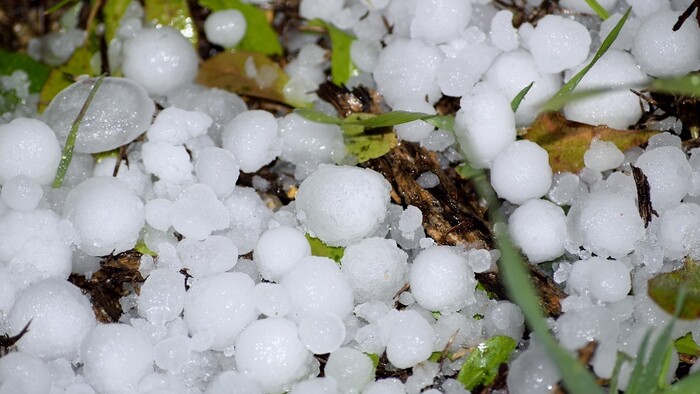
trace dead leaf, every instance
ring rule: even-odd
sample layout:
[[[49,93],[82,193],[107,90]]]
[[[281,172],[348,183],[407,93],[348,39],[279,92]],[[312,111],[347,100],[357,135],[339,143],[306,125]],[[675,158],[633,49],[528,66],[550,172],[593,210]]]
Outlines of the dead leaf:
[[[657,212],[653,209],[650,197],[650,186],[647,177],[640,168],[631,165],[634,180],[636,185],[637,193],[637,203],[640,216],[644,222],[644,227],[647,228],[652,219],[652,215],[659,217]]]
[[[623,151],[645,143],[658,131],[642,130],[622,130],[612,129],[605,126],[595,126],[568,120],[558,113],[544,113],[538,117],[527,131],[524,138],[537,143],[549,153],[549,160],[553,171],[562,171],[579,172],[584,166],[583,155],[589,147],[592,140],[596,138],[605,141],[613,142],[619,149]]]

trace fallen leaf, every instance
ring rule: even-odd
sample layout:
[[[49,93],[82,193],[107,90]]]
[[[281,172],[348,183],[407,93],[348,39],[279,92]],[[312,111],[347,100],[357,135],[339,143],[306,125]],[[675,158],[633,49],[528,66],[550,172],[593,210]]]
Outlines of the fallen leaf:
[[[685,286],[686,292],[684,302],[679,313],[679,318],[691,320],[700,318],[700,265],[691,258],[687,258],[683,267],[675,271],[660,274],[648,281],[648,294],[659,306],[670,314],[674,314],[678,295],[681,288]]]
[[[195,23],[191,15],[187,0],[145,0],[144,6],[145,10],[146,20],[158,27],[166,25],[172,26],[176,29],[196,47],[198,39],[197,30]]]
[[[340,263],[344,253],[344,248],[340,247],[333,247],[329,246],[324,243],[319,239],[311,236],[307,234],[305,235],[311,247],[311,252],[313,256],[326,257],[333,259],[336,263]]]
[[[537,143],[548,152],[550,164],[554,171],[560,171],[579,172],[584,166],[583,157],[592,140],[597,139],[612,142],[622,151],[644,144],[654,135],[658,134],[658,131],[642,130],[618,130],[603,126],[595,126],[568,120],[558,113],[549,112],[539,115],[527,130],[524,138]]]
[[[374,134],[376,133],[367,132],[360,134],[349,136],[345,135],[345,143],[348,153],[356,155],[359,163],[365,162],[369,160],[383,156],[399,143],[396,134],[392,131],[386,131]]]

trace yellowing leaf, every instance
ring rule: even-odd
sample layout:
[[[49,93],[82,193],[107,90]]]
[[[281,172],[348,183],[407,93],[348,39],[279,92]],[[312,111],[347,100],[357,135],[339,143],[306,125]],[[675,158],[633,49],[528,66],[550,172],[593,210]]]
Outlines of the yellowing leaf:
[[[524,138],[537,143],[549,153],[549,161],[554,171],[564,171],[577,172],[584,167],[583,155],[589,147],[592,140],[596,138],[605,141],[613,142],[619,149],[623,151],[645,143],[658,132],[645,130],[637,131],[632,130],[628,131],[612,129],[605,126],[595,126],[567,120],[560,113],[543,113],[536,119],[528,130]]]
[[[45,109],[53,98],[62,90],[71,85],[74,81],[69,78],[86,74],[90,76],[95,76],[100,72],[93,66],[92,61],[96,53],[90,50],[87,45],[74,50],[75,51],[67,63],[57,68],[52,69],[40,93],[39,110],[41,112]]]
[[[115,36],[119,26],[119,23],[125,12],[132,0],[107,0],[102,10],[102,14],[104,19],[105,33],[105,41],[109,44]]]
[[[398,140],[396,134],[392,131],[386,131],[378,133],[374,133],[368,131],[364,133],[345,137],[345,144],[348,152],[357,156],[358,163],[362,163],[371,159],[380,157],[387,153],[398,144]]]
[[[676,304],[678,296],[682,287],[686,288],[686,293],[684,301],[678,315],[682,319],[696,319],[700,318],[700,265],[694,260],[687,258],[683,267],[675,271],[660,274],[648,281],[648,292],[650,297],[663,309],[671,314],[676,313]]]
[[[340,263],[344,253],[344,248],[340,247],[333,247],[329,246],[324,243],[319,239],[311,236],[309,234],[305,234],[306,237],[311,247],[311,252],[313,256],[327,257],[333,259],[336,263]]]
[[[191,16],[190,10],[186,0],[145,0],[145,8],[146,20],[157,26],[169,25],[180,31],[182,35],[196,45],[198,38],[197,31],[194,20]]]

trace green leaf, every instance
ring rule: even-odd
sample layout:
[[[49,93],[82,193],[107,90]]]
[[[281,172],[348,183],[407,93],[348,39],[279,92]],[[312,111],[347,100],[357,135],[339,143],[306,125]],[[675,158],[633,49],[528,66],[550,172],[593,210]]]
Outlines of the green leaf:
[[[486,174],[485,170],[481,169],[476,169],[467,163],[463,163],[456,167],[455,169],[462,179],[468,180],[475,177],[484,175]],[[486,290],[480,282],[477,286],[477,289],[480,285],[485,292]]]
[[[168,25],[173,27],[177,30],[194,45],[196,46],[198,39],[197,28],[194,20],[191,15],[187,0],[145,0],[144,5],[146,20],[158,27]]]
[[[418,120],[422,120],[436,127],[453,132],[454,130],[454,117],[449,115],[433,115],[419,112],[401,111],[392,111],[378,115],[366,114],[353,114],[358,116],[350,116],[344,119],[328,115],[318,110],[307,108],[295,110],[299,115],[314,122],[330,124],[334,124],[342,126],[360,126],[366,129],[388,127],[406,123]]]
[[[379,133],[367,133],[351,136],[345,136],[345,143],[348,153],[356,155],[359,163],[362,163],[372,159],[380,157],[387,153],[398,144],[398,139],[395,133],[390,131]]]
[[[679,381],[672,385],[660,393],[664,394],[695,394],[700,393],[700,372],[696,372],[687,376]]]
[[[9,112],[14,111],[17,105],[23,101],[16,95],[16,90],[0,90],[0,115]]]
[[[324,243],[319,239],[306,234],[306,237],[311,247],[311,252],[313,256],[327,257],[333,259],[336,263],[340,263],[344,253],[344,248],[340,247],[333,247],[329,246]]]
[[[30,84],[29,90],[31,94],[39,92],[49,76],[50,67],[38,62],[25,54],[19,53],[13,53],[0,49],[0,75],[9,75],[18,70],[22,70],[27,73]]]
[[[61,9],[69,4],[78,2],[76,1],[78,0],[60,0],[60,1],[49,8],[43,14],[48,15],[53,13]]]
[[[585,0],[586,2],[593,11],[603,20],[607,20],[610,16],[609,12],[603,7],[599,4],[597,0]]]
[[[153,257],[157,257],[157,253],[153,251],[149,248],[147,246],[143,241],[140,241],[135,245],[134,250],[135,250],[143,255],[149,255]]]
[[[132,0],[107,0],[102,9],[102,13],[104,21],[105,31],[105,40],[108,45],[113,40],[119,27],[121,19]]]
[[[332,52],[331,57],[331,72],[332,82],[338,85],[345,84],[352,77],[358,74],[358,71],[351,59],[350,48],[352,43],[355,39],[355,37],[329,23],[320,19],[315,19],[308,22],[309,26],[323,27],[327,31],[330,39]]]
[[[687,334],[679,338],[674,341],[674,346],[678,353],[687,355],[695,357],[700,354],[700,347],[694,340],[691,333],[687,333]]]
[[[373,366],[376,369],[379,364],[380,359],[379,355],[372,353],[364,353],[372,360]]]
[[[508,362],[509,358],[516,346],[516,342],[512,338],[505,336],[493,336],[477,346],[473,350],[466,359],[457,376],[457,380],[463,384],[467,390],[471,390],[478,386],[487,386],[492,384],[498,373],[500,365]]]
[[[334,116],[328,115],[318,110],[310,108],[298,108],[293,111],[299,115],[311,121],[318,123],[328,124],[343,125],[344,123],[343,119]]]
[[[65,145],[52,187],[56,189],[61,187],[65,176],[73,156],[73,151],[79,127],[82,120],[89,107],[92,100],[103,82],[104,76],[101,76],[96,79],[83,105],[71,127]]]
[[[557,111],[562,108],[558,104],[566,101],[566,96],[569,96],[586,74],[608,50],[614,42],[631,12],[631,6],[604,40],[600,47],[590,62],[580,71],[569,80],[543,107],[543,111]]]
[[[653,80],[651,84],[651,89],[658,92],[663,93],[700,97],[700,73],[691,73],[685,76],[666,78],[661,78]]]
[[[525,97],[534,84],[534,80],[531,83],[518,92],[511,102],[511,107],[513,112],[515,113],[519,107],[522,101]]]
[[[40,93],[39,110],[43,111],[53,98],[61,91],[69,86],[73,83],[72,77],[83,75],[95,76],[100,72],[92,65],[93,57],[97,53],[93,51],[90,45],[86,45],[75,50],[75,51],[67,63],[57,68],[52,69]]]
[[[208,8],[213,11],[219,11],[229,9],[235,9],[241,12],[246,20],[247,28],[244,36],[237,48],[245,51],[258,52],[268,55],[283,55],[283,49],[277,34],[270,24],[267,15],[265,11],[251,4],[245,3],[239,0],[199,0],[200,6]]]
[[[678,312],[680,319],[696,319],[700,318],[700,265],[695,261],[687,257],[683,267],[675,271],[660,274],[649,280],[648,287],[649,296],[664,310],[671,314]],[[687,294],[681,310],[677,311],[675,309],[677,303],[679,292],[682,288],[687,289]]]

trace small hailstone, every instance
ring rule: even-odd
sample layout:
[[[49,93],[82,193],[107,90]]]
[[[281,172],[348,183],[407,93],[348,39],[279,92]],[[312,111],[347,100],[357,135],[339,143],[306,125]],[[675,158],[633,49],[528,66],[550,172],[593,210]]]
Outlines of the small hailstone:
[[[235,47],[243,38],[246,32],[247,26],[246,20],[242,13],[235,9],[228,9],[211,13],[206,19],[204,23],[204,30],[207,40],[212,43],[227,48]]]
[[[330,246],[347,246],[374,234],[385,219],[390,201],[390,186],[383,176],[373,170],[347,166],[323,165],[300,184],[296,198],[296,216],[311,235],[318,238]]]
[[[126,392],[135,390],[140,380],[147,374],[153,371],[153,348],[147,338],[133,327],[125,324],[114,323],[98,325],[94,328],[83,341],[81,351],[81,360],[83,364],[83,372],[87,381],[98,392]]]
[[[410,273],[409,281],[412,293],[419,305],[431,311],[438,311],[442,313],[456,312],[474,300],[473,294],[476,283],[473,272],[463,257],[449,246],[437,246],[425,250],[419,253],[414,260]]]
[[[510,393],[515,394],[532,394],[549,393],[555,388],[557,383],[561,378],[557,366],[540,345],[531,342],[529,348],[525,351],[519,354],[517,358],[510,363],[509,367],[509,371],[506,381]]]
[[[499,301],[494,305],[486,310],[483,321],[483,324],[486,335],[489,337],[496,335],[502,335],[511,337],[517,342],[522,336],[524,329],[524,317],[519,307],[513,303],[506,301]]]
[[[212,378],[203,394],[262,394],[259,384],[249,377],[242,374],[236,371],[225,371]]]
[[[635,165],[641,169],[646,176],[650,186],[650,195],[653,208],[659,212],[678,204],[681,200],[687,194],[691,179],[692,169],[684,152],[676,147],[666,146],[645,151],[637,160]]]
[[[144,224],[144,204],[123,182],[111,177],[94,177],[83,182],[73,189],[67,196],[64,207],[64,217],[71,221],[80,238],[79,245],[81,250],[87,254],[95,256],[103,256],[112,253],[119,253],[134,247]]]
[[[39,359],[21,351],[19,352],[11,352],[0,359],[0,391],[10,393],[49,393],[52,389],[52,383],[53,379],[51,371],[44,362]]]
[[[292,304],[292,312],[295,318],[300,317],[307,313],[318,313],[327,312],[335,314],[342,319],[352,312],[353,302],[353,294],[347,277],[342,274],[338,266],[333,260],[323,257],[310,256],[300,259],[294,267],[282,278],[281,283],[284,287]]]
[[[123,60],[122,69],[125,76],[135,81],[145,88],[150,95],[163,96],[193,81],[197,73],[198,57],[191,43],[175,29],[169,26],[159,28],[148,28],[141,31],[124,43],[123,50]]]
[[[77,287],[62,279],[46,279],[32,285],[20,293],[12,309],[7,316],[7,322],[9,326],[9,335],[17,335],[31,320],[30,329],[17,343],[18,350],[46,360],[64,357],[72,360],[76,355],[81,342],[96,324],[95,316],[88,298]],[[70,327],[70,332],[66,331],[66,327]]]
[[[593,340],[604,343],[616,339],[620,330],[619,324],[615,321],[611,311],[607,308],[595,307],[585,307],[587,308],[576,309],[561,315],[557,321],[557,336],[562,346],[569,350],[576,350],[581,348]]]
[[[231,238],[238,249],[238,254],[247,254],[253,250],[261,233],[264,231],[272,214],[270,210],[254,189],[246,187],[236,187],[234,190],[227,198],[224,203],[229,212],[230,220],[230,230],[225,236]]]
[[[546,197],[556,204],[561,206],[566,205],[571,205],[575,200],[584,195],[587,191],[587,187],[576,174],[566,172],[554,174],[552,186]]]
[[[155,111],[155,105],[141,86],[126,78],[106,77],[103,81],[81,121],[80,131],[76,134],[75,151],[82,153],[95,153],[115,149],[132,141],[146,130],[149,126]],[[43,114],[47,123],[55,132],[62,144],[66,139],[76,118],[97,79],[92,77],[73,84],[59,93],[51,102]]]
[[[179,145],[183,144],[192,138],[205,134],[212,123],[212,119],[204,113],[196,111],[189,111],[172,106],[163,110],[158,114],[153,123],[149,128],[146,134],[150,141],[163,141],[173,145]]]
[[[514,28],[512,23],[513,17],[512,11],[506,10],[501,10],[495,14],[491,21],[491,26],[490,35],[491,41],[495,46],[504,51],[510,51],[519,47],[519,38],[517,33],[517,29]]]
[[[687,246],[690,242],[689,238],[697,234],[700,229],[700,205],[692,203],[682,203],[663,212],[658,230],[659,241],[663,245],[665,257],[672,260],[679,259],[685,256],[688,253]]]
[[[346,328],[342,320],[336,315],[332,313],[309,313],[304,315],[299,322],[298,329],[299,338],[309,351],[315,354],[325,354],[335,352],[341,345],[345,338]],[[325,376],[329,376],[327,372]]]
[[[144,208],[145,212],[145,219],[149,226],[161,231],[167,231],[171,225],[171,221],[170,217],[172,208],[172,202],[167,199],[158,198],[156,199],[150,200],[146,203]]]
[[[327,20],[331,19],[333,15],[341,11],[346,0],[302,0],[299,4],[299,13],[302,18],[309,20],[316,18]]]
[[[328,377],[318,378],[319,377],[301,381],[294,385],[289,394],[334,394],[339,393],[337,382],[333,379]]]
[[[423,215],[419,208],[418,208],[410,204],[401,214],[398,224],[398,229],[403,233],[412,233],[422,225]]]
[[[400,100],[405,99],[423,99],[428,95],[428,102],[433,102],[437,100],[440,92],[435,80],[438,68],[442,60],[442,55],[438,49],[418,40],[397,39],[382,49],[376,66],[372,72],[377,85],[378,92],[382,94],[387,103],[392,106]]]
[[[5,204],[10,208],[19,211],[27,212],[36,208],[43,195],[43,191],[40,185],[34,179],[24,175],[18,175],[11,178],[3,185],[0,193],[0,197]]]
[[[442,394],[442,392],[436,389],[430,389],[422,391],[425,387],[432,385],[440,370],[440,366],[436,362],[425,361],[412,368],[412,375],[407,378],[405,385],[408,393],[417,393],[419,392],[431,394]]]
[[[379,54],[381,50],[381,45],[376,41],[372,41],[361,39],[356,39],[351,43],[350,51],[351,59],[356,66],[362,70],[368,72],[372,72],[377,63]]]
[[[443,351],[450,342],[449,351],[454,352],[464,345],[470,346],[481,337],[482,325],[478,320],[467,318],[464,314],[458,313],[454,313],[446,315],[441,315],[434,326],[436,336],[435,351]]]
[[[160,368],[170,373],[176,374],[181,372],[189,362],[191,350],[188,337],[184,335],[170,336],[154,345],[154,357],[156,365]]]
[[[429,136],[435,127],[421,120],[418,120],[402,124],[396,125],[395,124],[394,129],[399,139],[414,142],[418,142]],[[434,107],[423,100],[409,99],[397,101],[392,109],[396,111],[400,110],[404,111],[419,112],[434,115],[436,112]]]
[[[365,394],[405,394],[406,390],[403,383],[397,378],[387,378],[378,380],[369,384],[362,393]]]
[[[455,133],[458,141],[468,160],[477,168],[488,168],[499,153],[515,141],[516,135],[514,115],[509,101],[496,85],[489,83],[479,83],[468,96],[461,97],[461,108],[457,113],[455,119]]]
[[[681,139],[678,135],[672,134],[668,132],[664,132],[655,135],[650,138],[647,145],[647,151],[658,147],[667,146],[675,147],[679,149],[683,148]]]
[[[210,187],[202,183],[192,185],[185,189],[181,196],[174,202],[171,208],[171,218],[172,224],[176,231],[188,238],[194,238],[200,240],[204,239],[211,234],[212,231],[227,229],[230,223],[228,211],[221,201],[218,200]]]
[[[250,173],[258,171],[261,167],[273,161],[281,152],[281,145],[278,135],[278,123],[271,113],[261,110],[252,110],[238,114],[232,121],[225,125],[222,136],[222,147],[234,155],[242,171]]]
[[[458,97],[466,95],[481,78],[483,74],[487,71],[496,57],[500,54],[500,50],[487,42],[478,42],[463,49],[456,54],[455,57],[448,57],[442,62],[438,68],[436,79],[439,87],[443,94],[450,96]]]
[[[346,248],[341,263],[341,270],[348,278],[357,302],[363,302],[374,300],[391,301],[404,284],[408,267],[407,262],[407,254],[398,247],[395,241],[381,238],[368,238]]]
[[[359,304],[354,308],[354,315],[365,320],[370,323],[375,322],[380,318],[384,316],[388,313],[390,309],[388,305],[384,302],[375,300]]]
[[[593,140],[589,148],[584,154],[584,162],[587,167],[600,172],[616,168],[621,165],[624,160],[624,155],[617,147],[614,143],[598,140]]]
[[[237,114],[248,109],[245,103],[237,94],[218,88],[207,88],[201,85],[191,83],[180,87],[168,94],[168,104],[184,109],[206,113],[213,119],[213,123],[209,130],[211,136],[218,141],[223,125],[227,123]]]
[[[41,185],[47,185],[53,180],[61,157],[61,149],[52,129],[39,120],[26,118],[17,118],[9,123],[0,125],[0,185],[4,184],[13,177],[20,175],[24,175],[32,178]]]
[[[186,293],[184,312],[184,319],[188,326],[189,332],[193,335],[199,332],[208,331],[213,335],[214,339],[211,349],[216,350],[222,350],[232,345],[241,331],[258,317],[258,313],[254,301],[253,292],[254,284],[251,278],[241,273],[225,273],[205,277],[194,282]]]
[[[499,197],[503,198],[514,204],[521,204],[530,199],[543,197],[550,188],[552,180],[552,170],[549,164],[548,153],[537,144],[523,139],[512,144],[496,157],[491,167],[491,182]]]
[[[231,239],[221,235],[212,235],[201,241],[190,238],[184,239],[178,243],[177,248],[178,255],[189,274],[196,278],[214,274],[222,273],[234,268],[237,262],[238,250]]]
[[[262,277],[269,281],[279,282],[284,276],[300,259],[311,255],[311,248],[309,243],[304,234],[294,228],[283,226],[267,230],[261,234],[254,251],[254,260],[261,273]]]
[[[415,303],[415,298],[411,292],[406,291],[401,293],[398,298],[399,303],[405,306],[409,306]]]
[[[515,210],[508,220],[508,228],[514,243],[520,247],[531,263],[539,263],[555,259],[565,253],[565,243],[567,236],[566,216],[562,208],[546,200],[533,199],[526,202]]]
[[[439,185],[440,181],[437,175],[431,172],[423,172],[415,181],[423,188],[427,189],[435,187]]]
[[[338,388],[341,392],[350,393],[357,393],[361,392],[363,388],[373,380],[374,376],[374,367],[370,358],[358,350],[351,348],[344,347],[332,352],[329,357],[325,369],[325,375],[335,380],[338,384]]]
[[[298,331],[295,324],[283,318],[268,318],[252,322],[238,337],[235,347],[235,355],[236,367],[242,374],[255,380],[265,392],[281,392],[286,390],[291,383],[300,378],[307,375],[310,354],[298,337]]]
[[[538,69],[545,73],[557,73],[576,66],[584,62],[589,53],[589,49],[591,42],[590,34],[585,26],[573,20],[564,17],[553,15],[545,15],[538,23],[529,41],[530,50]]]
[[[657,77],[668,77],[687,74],[689,72],[700,68],[700,47],[695,44],[700,41],[700,29],[697,24],[684,24],[677,32],[671,29],[677,21],[680,13],[671,11],[655,13],[643,20],[636,34],[632,48],[632,53],[642,70],[648,74]]]
[[[263,314],[269,317],[281,317],[287,315],[291,310],[291,303],[283,286],[276,283],[259,283],[255,286],[254,295],[256,308]]]
[[[456,37],[466,28],[472,13],[471,3],[459,0],[416,0],[410,27],[410,35],[413,40],[421,40],[429,44],[438,44],[447,42]]]
[[[150,141],[142,144],[142,157],[145,170],[163,180],[176,183],[182,183],[192,178],[193,167],[190,161],[190,158],[184,146],[180,145],[175,146],[163,141]]]
[[[607,260],[600,257],[591,257],[591,258],[575,262],[569,274],[568,282],[569,286],[581,295],[589,293],[594,298],[603,302],[615,302],[620,301],[626,297],[631,288],[631,284],[630,267],[621,261],[617,260]]]
[[[116,178],[122,181],[140,197],[143,197],[147,188],[150,188],[151,184],[150,175],[145,174],[140,164],[127,164],[126,160],[121,160]],[[112,176],[117,162],[115,157],[107,157],[94,164],[92,176]],[[75,156],[71,163],[71,168],[75,160]],[[63,185],[66,185],[65,180]]]
[[[384,317],[389,325],[388,338],[386,349],[386,354],[388,359],[391,364],[398,368],[409,368],[414,366],[419,363],[428,359],[432,353],[435,336],[433,328],[418,312],[411,310],[393,311]]]
[[[146,318],[155,325],[162,325],[178,317],[181,313],[184,306],[185,292],[185,277],[179,272],[166,269],[156,269],[149,274],[141,288],[138,300],[139,315]]]

